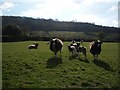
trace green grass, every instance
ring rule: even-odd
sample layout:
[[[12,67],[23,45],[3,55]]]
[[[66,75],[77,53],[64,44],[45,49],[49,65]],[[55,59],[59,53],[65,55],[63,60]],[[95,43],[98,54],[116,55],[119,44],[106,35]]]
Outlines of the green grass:
[[[64,42],[64,45],[61,58],[60,58],[58,53],[58,58],[54,58],[54,54],[49,49],[49,45],[44,42],[39,42],[38,41],[39,45],[38,49],[31,49],[31,50],[27,48],[28,45],[34,43],[31,41],[27,41],[25,42],[16,42],[2,43],[2,49],[3,47],[2,54],[2,84],[3,88],[69,88],[115,88],[119,87],[118,82],[119,81],[118,76],[118,43],[103,43],[102,47],[102,51],[99,57],[99,60],[95,62],[93,60],[93,56],[90,54],[89,49],[89,42],[85,42],[84,44],[87,48],[87,57],[88,61],[86,62],[82,54],[80,54],[80,58],[69,58],[69,53],[67,47],[68,43],[70,42]]]

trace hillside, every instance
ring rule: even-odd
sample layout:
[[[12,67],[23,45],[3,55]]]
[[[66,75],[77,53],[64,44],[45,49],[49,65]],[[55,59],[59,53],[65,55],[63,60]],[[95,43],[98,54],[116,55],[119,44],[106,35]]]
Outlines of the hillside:
[[[94,38],[92,39],[98,38],[98,35],[102,33],[104,33],[104,35],[107,35],[107,39],[104,39],[107,41],[109,38],[109,41],[114,41],[118,40],[119,28],[115,27],[111,27],[99,25],[95,25],[94,23],[90,23],[76,22],[73,21],[69,22],[62,21],[50,19],[45,19],[41,18],[40,20],[40,18],[36,19],[29,17],[12,16],[2,16],[2,24],[3,30],[4,32],[4,27],[6,27],[8,25],[17,25],[21,31],[27,34],[32,34],[30,33],[34,34],[33,32],[35,32],[35,34],[34,36],[36,36],[36,32],[38,33],[38,31],[46,32],[50,34],[50,32],[57,32],[55,31],[59,32],[63,31],[68,32],[77,32],[83,33],[82,36],[85,36],[81,38],[88,40],[86,39],[90,38]],[[37,33],[37,36],[42,36],[46,36],[44,32],[44,35],[43,34],[43,33],[41,34],[43,35],[39,34],[39,35]],[[72,38],[71,39],[77,34],[75,33],[76,34],[74,35],[67,34],[70,35]],[[76,38],[80,37],[81,34],[78,34]],[[108,37],[111,35],[111,38]],[[60,34],[62,33],[58,33],[58,35]],[[53,37],[55,36],[54,34]],[[64,37],[63,35],[62,37]],[[69,36],[68,38],[70,38]]]
[[[119,29],[115,27],[113,27],[101,26],[89,23],[75,22],[70,22],[60,21],[56,21],[52,19],[37,19],[26,17],[10,16],[2,16],[2,23],[3,27],[9,24],[13,24],[17,25],[22,28],[25,28],[31,31],[41,31],[45,30],[50,31],[73,31],[84,32],[93,31],[97,32],[100,31],[111,32],[115,32]]]

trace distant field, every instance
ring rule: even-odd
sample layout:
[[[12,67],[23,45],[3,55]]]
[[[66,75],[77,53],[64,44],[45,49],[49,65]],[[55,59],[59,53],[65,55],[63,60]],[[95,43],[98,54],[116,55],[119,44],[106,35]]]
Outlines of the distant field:
[[[82,54],[80,54],[80,58],[69,58],[69,52],[68,54],[67,44],[70,42],[64,42],[64,45],[62,53],[62,57],[54,58],[54,54],[49,49],[49,45],[44,42],[40,41],[38,49],[29,50],[27,47],[28,45],[34,43],[31,41],[28,41],[24,42],[15,42],[3,43],[2,46],[2,80],[2,84],[3,88],[69,88],[117,88],[119,87],[118,82],[119,81],[118,76],[119,69],[118,66],[118,43],[103,43],[102,47],[102,51],[98,61],[94,62],[93,60],[93,56],[90,54],[89,49],[89,42],[85,42],[83,45],[87,47],[87,57],[88,61],[86,62]]]

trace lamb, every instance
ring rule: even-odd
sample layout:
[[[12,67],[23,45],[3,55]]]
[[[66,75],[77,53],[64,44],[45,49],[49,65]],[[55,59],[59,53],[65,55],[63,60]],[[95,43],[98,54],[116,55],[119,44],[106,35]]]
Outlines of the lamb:
[[[28,46],[28,49],[37,49],[39,44],[37,43],[33,43],[33,44]]]
[[[56,58],[58,52],[60,52],[60,56],[61,56],[62,46],[63,48],[63,43],[60,39],[56,38],[53,39],[49,42],[50,46],[50,50],[54,52]]]
[[[101,46],[102,42],[99,40],[95,40],[97,41],[92,41],[90,44],[90,53],[94,56],[94,60],[98,59],[98,56],[101,52]]]

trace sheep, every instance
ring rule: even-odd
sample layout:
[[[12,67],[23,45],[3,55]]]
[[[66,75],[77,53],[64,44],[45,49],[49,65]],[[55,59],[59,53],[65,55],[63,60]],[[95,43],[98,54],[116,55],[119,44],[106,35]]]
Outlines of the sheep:
[[[77,45],[76,49],[77,47],[77,52],[79,52],[83,54],[86,60],[86,47],[82,46],[79,45],[82,43],[78,42],[77,41]]]
[[[77,54],[77,51],[75,46],[68,45],[68,46],[69,53],[73,53],[71,54],[73,55]]]
[[[37,43],[33,43],[33,44],[28,46],[28,49],[37,49],[39,44]]]
[[[58,52],[60,51],[60,57],[61,55],[62,48],[63,46],[63,42],[59,39],[57,38],[52,39],[49,43],[50,45],[50,50],[54,52],[56,58]]]
[[[72,41],[68,46],[68,50],[70,54],[71,52],[71,55],[75,55],[76,54],[77,56],[77,52],[76,45],[77,47],[76,41],[72,40]]]
[[[78,52],[82,53],[84,56],[86,60],[86,54],[87,56],[86,51],[86,47],[82,46],[81,45],[78,49]]]
[[[83,39],[80,40],[81,44],[82,46],[84,42],[84,40]]]
[[[98,60],[98,56],[101,52],[101,46],[102,42],[99,40],[95,40],[97,41],[92,41],[90,44],[90,52],[93,56],[95,61],[97,58]]]
[[[73,41],[68,45],[68,49],[70,53],[71,51],[73,56],[73,54],[78,54],[80,52],[81,54],[82,52],[86,60],[86,47],[80,46],[80,42],[76,42],[74,41],[73,43]]]
[[[72,40],[72,42],[68,45],[73,46],[75,46],[76,48],[77,44],[76,41]]]

